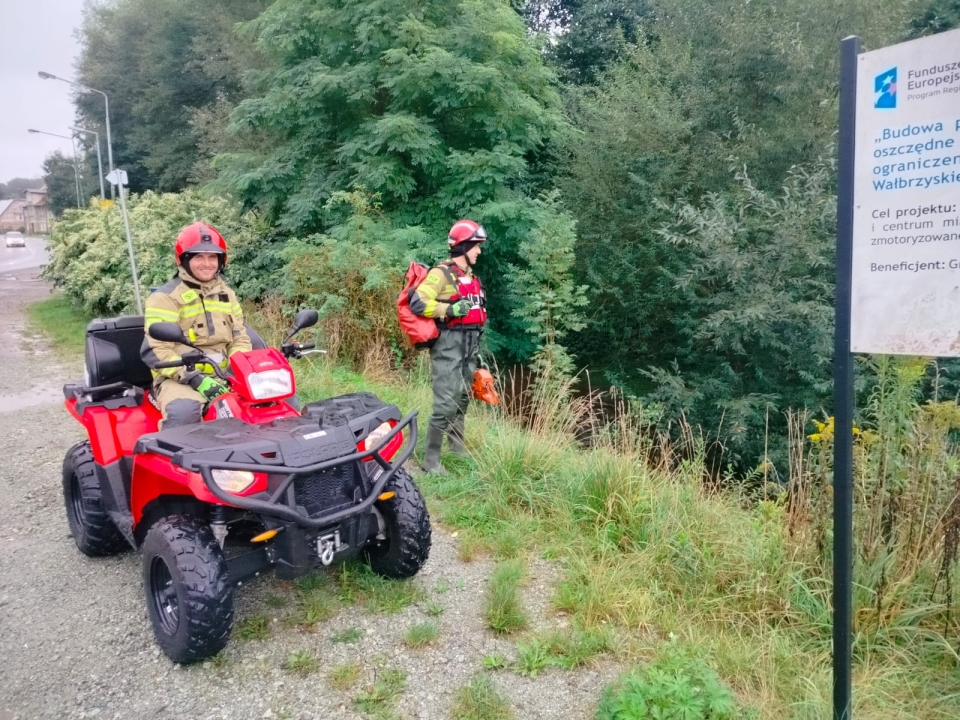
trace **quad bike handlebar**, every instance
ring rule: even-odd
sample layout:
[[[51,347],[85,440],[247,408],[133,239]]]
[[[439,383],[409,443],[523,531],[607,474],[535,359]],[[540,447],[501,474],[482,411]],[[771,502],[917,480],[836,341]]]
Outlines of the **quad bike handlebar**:
[[[153,369],[164,369],[177,367],[194,365],[200,363],[207,363],[217,368],[218,364],[201,351],[197,350],[194,352],[188,353],[177,360],[162,362],[153,365]]]

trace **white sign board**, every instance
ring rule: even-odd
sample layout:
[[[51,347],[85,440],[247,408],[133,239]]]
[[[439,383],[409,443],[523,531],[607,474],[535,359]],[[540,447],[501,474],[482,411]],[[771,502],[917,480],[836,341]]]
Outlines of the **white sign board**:
[[[128,177],[125,170],[115,169],[104,177],[113,185],[120,185],[124,186],[128,185]]]
[[[852,352],[942,356],[960,356],[960,30],[956,30],[862,54],[858,61],[856,115],[851,343]]]

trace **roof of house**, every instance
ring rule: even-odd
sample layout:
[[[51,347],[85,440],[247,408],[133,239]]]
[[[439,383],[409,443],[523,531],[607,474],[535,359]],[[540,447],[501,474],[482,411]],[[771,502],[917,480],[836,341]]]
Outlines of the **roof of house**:
[[[14,200],[0,200],[0,217],[9,209],[9,207],[13,204]]]
[[[46,204],[47,199],[47,191],[45,187],[40,189],[28,189],[23,191],[24,200],[28,205],[35,206]]]

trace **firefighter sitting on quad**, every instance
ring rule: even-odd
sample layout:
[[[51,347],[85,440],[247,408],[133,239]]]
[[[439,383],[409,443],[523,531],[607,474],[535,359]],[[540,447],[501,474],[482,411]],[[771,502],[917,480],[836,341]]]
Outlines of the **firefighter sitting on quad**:
[[[145,328],[156,322],[177,322],[187,338],[225,369],[229,356],[236,352],[251,350],[251,342],[244,325],[242,312],[234,292],[224,282],[221,273],[227,261],[227,245],[220,233],[211,226],[198,222],[183,228],[175,241],[175,255],[178,271],[177,276],[151,293],[146,302],[145,315]],[[162,427],[167,428],[200,422],[204,405],[228,390],[227,386],[211,372],[204,372],[202,365],[190,371],[182,367],[153,370],[154,379],[153,392],[163,416]],[[152,368],[157,364],[177,360],[186,348],[175,343],[154,340],[147,332],[141,352],[145,364]]]
[[[434,396],[433,409],[428,428],[423,467],[426,472],[445,472],[439,460],[443,437],[447,435],[451,452],[464,455],[464,425],[477,358],[481,333],[486,320],[485,297],[479,280],[472,270],[487,237],[483,227],[471,220],[460,220],[452,226],[448,238],[450,259],[431,269],[411,297],[410,308],[416,314],[436,320],[441,333],[430,349],[432,382]]]

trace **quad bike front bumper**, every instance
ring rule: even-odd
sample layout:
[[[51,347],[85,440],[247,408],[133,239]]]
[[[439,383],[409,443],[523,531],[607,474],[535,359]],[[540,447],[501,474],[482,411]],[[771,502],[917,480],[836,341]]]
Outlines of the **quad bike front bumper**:
[[[317,424],[305,418],[289,418],[254,427],[235,419],[223,419],[188,428],[177,428],[141,438],[136,453],[153,453],[168,458],[173,465],[201,476],[205,489],[225,505],[255,514],[266,529],[276,531],[269,545],[229,559],[231,581],[238,584],[274,565],[279,578],[292,579],[316,567],[356,553],[381,530],[374,505],[412,453],[417,441],[416,410],[399,419],[399,411],[386,407],[378,416],[345,425],[317,430]],[[267,489],[252,495],[238,495],[221,488],[214,476],[216,470],[244,471],[268,476]],[[369,427],[385,421],[397,422],[391,430],[368,448],[360,451]],[[389,450],[396,453],[388,460],[383,453]],[[407,429],[401,441],[397,437]]]
[[[291,449],[280,443],[271,443],[274,447],[264,448],[262,442],[255,448],[232,446],[228,449],[172,448],[170,442],[160,442],[161,433],[143,438],[138,444],[137,453],[149,452],[167,457],[177,466],[200,475],[208,491],[225,504],[282,521],[292,522],[307,528],[317,529],[334,524],[345,518],[368,511],[396,472],[411,455],[417,442],[416,410],[404,417],[368,450],[357,450],[355,437],[348,427],[343,427],[354,451],[309,464],[289,464],[282,461],[285,452],[289,457]],[[312,513],[298,503],[297,480],[315,477],[332,468],[343,466],[358,467],[362,461],[371,461],[379,467],[366,473],[373,485],[349,506]],[[274,483],[268,492],[252,496],[237,495],[221,488],[214,479],[213,470],[237,470],[283,477],[279,484]],[[299,460],[319,455],[326,448],[343,448],[343,439],[333,438],[325,442],[301,443],[292,454]],[[381,454],[406,427],[411,429],[403,449],[389,461]],[[231,435],[235,424],[248,425],[238,420],[225,419],[196,426],[208,430],[219,425]],[[236,461],[231,458],[244,456],[257,462]],[[300,424],[293,432],[317,427]],[[314,432],[299,433],[314,441]],[[326,431],[332,434],[340,427]],[[255,426],[260,433],[263,426]]]

